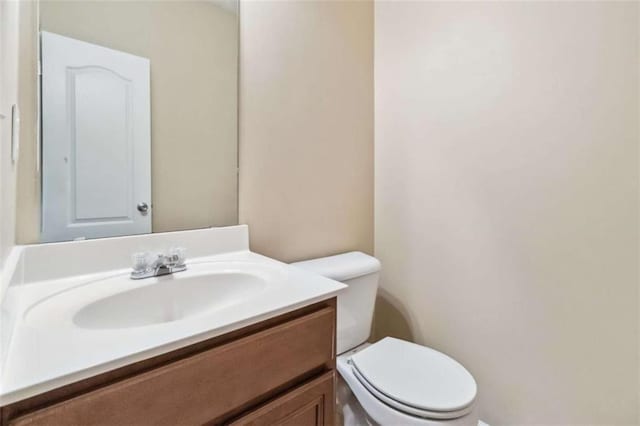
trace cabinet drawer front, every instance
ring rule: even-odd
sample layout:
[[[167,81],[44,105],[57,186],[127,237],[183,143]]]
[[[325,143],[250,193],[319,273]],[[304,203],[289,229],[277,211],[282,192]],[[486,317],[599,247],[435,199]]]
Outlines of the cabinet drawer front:
[[[334,391],[335,387],[335,371],[330,371],[317,378],[306,383],[267,403],[248,414],[232,422],[230,426],[307,426],[334,425],[334,420],[333,416],[335,405]]]
[[[190,425],[214,422],[226,414],[249,403],[257,402],[271,391],[319,367],[330,365],[334,353],[335,310],[330,306],[318,311],[170,364],[79,396],[15,419],[9,423],[16,426],[46,425]]]

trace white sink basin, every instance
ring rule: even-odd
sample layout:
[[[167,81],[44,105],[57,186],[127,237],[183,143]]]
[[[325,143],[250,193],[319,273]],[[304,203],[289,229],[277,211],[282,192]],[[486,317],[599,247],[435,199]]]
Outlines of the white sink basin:
[[[91,303],[79,310],[73,317],[73,322],[80,327],[94,329],[135,327],[179,320],[213,309],[218,309],[239,303],[248,296],[264,289],[268,283],[262,277],[238,272],[222,272],[192,276],[178,274],[159,280],[159,282],[109,296]]]
[[[49,297],[30,307],[25,313],[25,321],[34,326],[51,326],[52,318],[60,318],[64,324],[90,330],[133,328],[180,321],[199,315],[229,308],[248,301],[260,295],[270,286],[281,280],[284,273],[282,269],[262,264],[246,262],[210,262],[190,265],[186,271],[164,276],[134,281],[124,274],[85,283]]]

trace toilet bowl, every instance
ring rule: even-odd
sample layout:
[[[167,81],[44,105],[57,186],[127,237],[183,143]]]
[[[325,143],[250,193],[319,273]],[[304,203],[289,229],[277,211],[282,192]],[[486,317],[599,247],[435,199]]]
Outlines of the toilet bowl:
[[[381,263],[376,259],[361,252],[352,252],[344,254],[294,263],[293,265],[309,270],[344,283],[349,287],[337,297],[337,369],[341,377],[337,389],[338,414],[347,426],[363,425],[450,426],[478,426],[477,402],[477,385],[471,374],[458,362],[446,355],[433,349],[399,339],[388,337],[372,344],[364,342],[369,338]]]

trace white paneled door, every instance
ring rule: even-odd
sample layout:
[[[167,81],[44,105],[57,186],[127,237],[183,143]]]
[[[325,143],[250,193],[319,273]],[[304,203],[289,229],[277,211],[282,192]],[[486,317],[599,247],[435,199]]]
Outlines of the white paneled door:
[[[150,64],[148,59],[51,33],[42,32],[42,159],[43,163],[42,212],[42,241],[57,241],[146,233],[151,232],[150,98]]]

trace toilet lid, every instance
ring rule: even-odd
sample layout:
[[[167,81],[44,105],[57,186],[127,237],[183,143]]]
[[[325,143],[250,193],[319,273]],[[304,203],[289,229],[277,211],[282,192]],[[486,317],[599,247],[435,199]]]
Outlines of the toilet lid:
[[[473,404],[460,410],[450,411],[435,411],[420,409],[401,403],[390,398],[380,392],[365,379],[361,375],[356,368],[352,367],[352,371],[357,380],[373,395],[378,399],[390,406],[404,413],[429,419],[446,420],[452,419],[464,416],[473,410]]]
[[[477,391],[477,386],[472,376],[461,364],[444,354],[426,347],[394,338],[388,337],[354,354],[351,358],[352,364],[362,378],[384,396],[401,404],[392,404],[432,412],[454,412],[467,409],[474,402]]]

